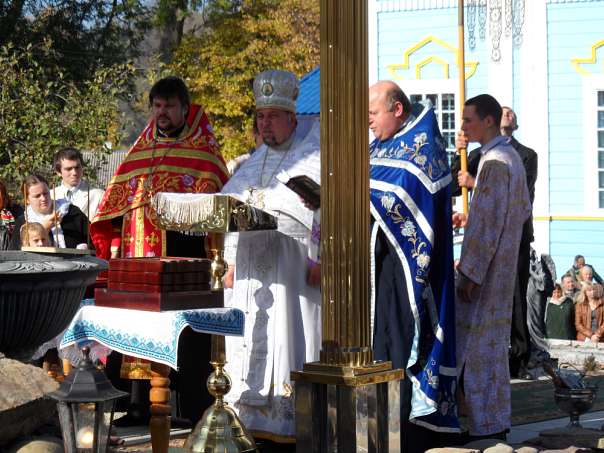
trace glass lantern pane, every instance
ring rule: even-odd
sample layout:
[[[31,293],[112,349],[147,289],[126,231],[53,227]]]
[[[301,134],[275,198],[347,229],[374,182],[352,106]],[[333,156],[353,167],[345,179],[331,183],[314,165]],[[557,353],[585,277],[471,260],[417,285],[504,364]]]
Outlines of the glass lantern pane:
[[[604,106],[604,91],[598,91],[598,106]]]
[[[599,208],[604,208],[604,191],[600,191],[599,194]]]
[[[77,404],[72,404],[74,420],[76,447],[79,452],[92,452],[93,450],[95,434],[95,403],[79,403]]]
[[[598,116],[598,128],[604,128],[604,110],[597,112]]]
[[[427,93],[426,98],[429,99],[433,106],[436,108],[438,107],[438,95],[436,94],[428,94]]]
[[[604,169],[604,151],[599,151],[598,154],[598,168],[600,169]]]
[[[422,100],[422,96],[417,94],[413,94],[411,95],[410,96],[410,102],[413,103],[417,103],[421,101]]]
[[[114,404],[115,400],[111,400],[97,403],[97,418],[96,416],[97,425],[96,430],[98,442],[97,449],[98,452],[105,452],[108,446],[110,431],[110,426],[112,422]]]
[[[598,174],[599,183],[599,187],[600,189],[604,189],[604,171],[599,171]]]
[[[598,147],[600,148],[604,148],[604,131],[598,131]]]

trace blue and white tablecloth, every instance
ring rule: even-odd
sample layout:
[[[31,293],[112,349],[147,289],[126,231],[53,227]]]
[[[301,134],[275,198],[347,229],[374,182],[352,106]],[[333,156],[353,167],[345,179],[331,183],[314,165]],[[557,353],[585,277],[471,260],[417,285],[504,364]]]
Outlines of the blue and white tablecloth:
[[[156,312],[93,306],[83,306],[77,313],[67,329],[60,344],[61,349],[93,340],[110,349],[132,356],[164,364],[176,370],[179,335],[187,325],[197,332],[229,336],[242,336],[244,329],[244,315],[241,310],[230,308],[214,308],[191,310]]]

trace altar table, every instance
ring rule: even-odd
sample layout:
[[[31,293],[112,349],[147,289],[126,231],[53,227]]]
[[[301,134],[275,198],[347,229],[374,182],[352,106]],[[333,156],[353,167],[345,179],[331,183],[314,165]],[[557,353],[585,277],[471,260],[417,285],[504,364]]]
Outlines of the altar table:
[[[150,395],[151,411],[150,431],[154,453],[165,453],[168,449],[170,423],[169,418],[171,411],[170,405],[169,374],[170,368],[177,369],[178,342],[181,332],[188,326],[197,332],[220,336],[242,336],[244,331],[244,315],[241,310],[230,308],[213,308],[190,310],[155,312],[95,306],[83,306],[75,316],[66,331],[60,344],[61,349],[93,340],[106,347],[124,354],[152,361],[152,374]]]

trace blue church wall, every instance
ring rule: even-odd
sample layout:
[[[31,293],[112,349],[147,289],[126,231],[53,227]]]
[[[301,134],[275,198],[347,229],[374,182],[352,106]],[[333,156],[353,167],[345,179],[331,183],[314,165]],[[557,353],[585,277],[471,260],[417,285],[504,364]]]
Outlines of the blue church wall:
[[[569,221],[552,221],[550,228],[550,239],[551,255],[556,265],[558,280],[570,268],[576,255],[580,254],[586,256],[586,262],[592,264],[601,276],[604,269],[604,243],[601,238],[604,238],[604,222],[600,221]]]
[[[593,44],[604,38],[604,0],[590,0],[572,1],[546,0],[547,26],[548,118],[549,150],[541,148],[532,140],[529,124],[536,122],[535,118],[528,118],[522,110],[522,104],[526,105],[525,96],[531,96],[524,83],[530,75],[523,69],[522,62],[526,57],[522,45],[512,48],[512,105],[520,119],[520,128],[515,135],[520,141],[534,148],[541,155],[549,154],[548,175],[544,173],[538,178],[549,178],[549,214],[555,218],[549,224],[549,248],[557,267],[559,276],[569,268],[575,255],[582,254],[599,270],[604,270],[604,222],[599,220],[580,220],[576,217],[604,217],[602,211],[593,210],[585,201],[592,193],[585,193],[584,183],[585,166],[592,164],[585,159],[584,140],[584,113],[583,86],[585,78],[573,67],[572,58],[589,58]],[[408,7],[405,11],[382,11],[377,13],[377,79],[395,79],[406,91],[406,84],[417,89],[417,64],[425,63],[421,69],[420,79],[435,86],[446,77],[441,62],[448,64],[449,85],[458,78],[455,51],[457,47],[457,7],[414,10]],[[489,71],[497,71],[498,65],[490,61],[490,39],[481,40],[476,29],[476,48],[470,51],[466,33],[466,62],[478,62],[475,73],[467,78],[467,98],[489,90]],[[598,50],[598,60],[587,69],[600,74],[604,72],[604,46]],[[447,47],[433,41],[419,47],[419,43],[431,36],[449,46]],[[409,58],[407,68],[402,68],[406,52]],[[528,18],[523,27],[532,27]],[[556,220],[561,216],[567,216],[570,220]]]
[[[551,3],[547,6],[549,102],[549,173],[550,211],[551,215],[584,216],[599,216],[598,212],[590,212],[584,200],[592,194],[586,194],[584,188],[584,169],[590,163],[584,159],[584,113],[583,84],[585,76],[579,74],[571,63],[573,58],[590,56],[592,46],[604,37],[604,1],[587,2]],[[553,220],[550,224],[550,252],[555,261],[559,277],[569,268],[575,255],[582,254],[598,269],[604,269],[604,222],[596,220]],[[602,67],[601,57],[599,62],[596,66]]]
[[[393,79],[392,74],[389,70],[389,65],[400,65],[403,61],[405,52],[424,39],[430,36],[440,39],[455,49],[458,47],[457,39],[457,8],[439,8],[428,10],[414,11],[382,12],[378,13],[378,41],[377,45],[378,57],[378,79]],[[409,62],[409,68],[405,70],[397,70],[397,74],[405,80],[416,79],[415,65],[429,57],[439,58],[449,64],[449,79],[457,79],[458,70],[455,53],[437,43],[431,42],[411,54]],[[467,95],[471,96],[484,92],[488,84],[488,66],[479,64],[474,75],[467,79]],[[442,65],[433,62],[421,68],[421,80],[442,80],[444,76]],[[466,48],[466,61],[488,61],[487,43],[478,39],[476,49],[471,51]],[[399,79],[399,83],[404,91],[406,82]]]

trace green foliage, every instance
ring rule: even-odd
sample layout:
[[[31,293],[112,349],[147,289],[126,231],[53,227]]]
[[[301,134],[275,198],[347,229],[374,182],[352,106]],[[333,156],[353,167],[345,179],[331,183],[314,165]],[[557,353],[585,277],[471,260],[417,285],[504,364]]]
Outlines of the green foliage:
[[[319,0],[215,0],[205,7],[205,25],[201,33],[186,35],[176,52],[172,63],[164,69],[168,72],[181,76],[186,80],[195,101],[203,105],[213,125],[224,156],[228,159],[245,152],[253,143],[251,131],[254,107],[252,88],[253,79],[259,72],[269,69],[287,69],[301,77],[319,64]]]
[[[0,46],[11,44],[17,47],[24,48],[31,44],[39,63],[61,68],[65,80],[80,83],[90,78],[98,68],[124,63],[138,55],[138,46],[150,24],[152,11],[144,0],[15,0],[13,1],[0,1]],[[53,53],[37,53],[37,45],[46,40],[51,42]]]
[[[0,66],[3,70],[0,86],[0,161],[5,164],[0,169],[0,179],[6,181],[11,188],[15,189],[25,176],[33,172],[38,172],[48,176],[52,175],[51,163],[53,154],[62,146],[73,146],[79,149],[101,153],[110,153],[110,143],[118,144],[123,124],[119,108],[119,102],[126,99],[130,90],[129,82],[135,69],[127,63],[97,70],[89,79],[78,85],[67,80],[64,73],[42,65],[36,55],[41,55],[43,62],[52,57],[51,45],[47,43],[34,54],[30,45],[24,51],[10,46],[0,47]]]

